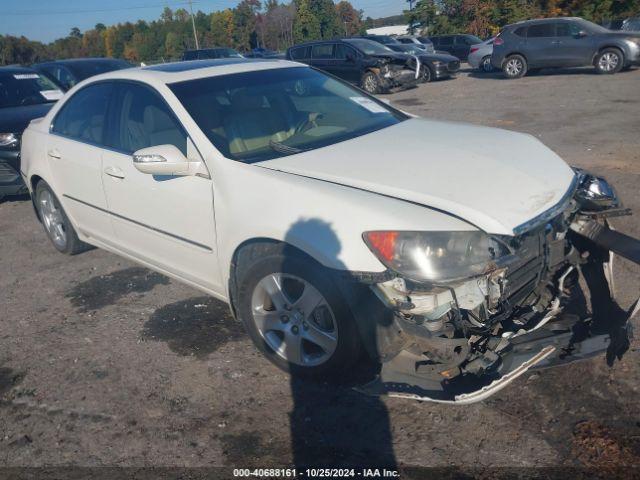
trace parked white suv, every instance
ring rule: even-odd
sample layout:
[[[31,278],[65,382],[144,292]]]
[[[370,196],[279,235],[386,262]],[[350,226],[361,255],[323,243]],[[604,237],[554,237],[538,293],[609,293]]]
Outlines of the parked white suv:
[[[343,371],[359,359],[362,348],[384,365],[380,377],[364,388],[369,392],[412,396],[427,400],[473,402],[500,389],[530,367],[562,363],[608,348],[621,356],[629,314],[597,315],[615,303],[603,293],[592,317],[576,308],[584,299],[577,281],[581,269],[594,288],[609,292],[604,268],[609,260],[605,237],[588,233],[610,212],[619,213],[617,200],[605,181],[574,170],[532,136],[488,128],[413,118],[351,86],[304,65],[283,61],[225,59],[176,63],[114,72],[90,78],[76,86],[42,119],[30,123],[22,142],[23,174],[48,237],[60,252],[74,254],[93,244],[140,263],[229,303],[259,349],[278,366],[297,374],[329,374]]]

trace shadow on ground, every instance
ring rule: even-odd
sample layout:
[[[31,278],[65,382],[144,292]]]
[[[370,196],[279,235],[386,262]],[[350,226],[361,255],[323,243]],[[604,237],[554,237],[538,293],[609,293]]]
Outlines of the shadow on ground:
[[[202,296],[166,305],[156,310],[145,324],[140,336],[144,340],[165,341],[171,350],[182,356],[195,356],[202,359],[226,343],[244,337],[245,333],[241,323],[233,319],[227,305],[220,301],[208,296]]]
[[[133,267],[109,274],[94,277],[73,287],[65,296],[70,299],[71,304],[81,312],[93,311],[115,303],[121,298],[132,293],[142,294],[151,290],[157,285],[169,285],[169,278],[141,267]]]

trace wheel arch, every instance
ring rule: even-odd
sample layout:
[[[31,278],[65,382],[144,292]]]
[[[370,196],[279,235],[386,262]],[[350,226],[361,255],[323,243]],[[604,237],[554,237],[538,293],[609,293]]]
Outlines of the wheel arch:
[[[31,201],[36,217],[40,222],[42,221],[36,206],[36,201],[35,194],[37,186],[40,182],[45,181],[40,175],[34,174],[29,178],[29,184],[31,188]]]
[[[592,58],[592,63],[595,67],[596,60],[599,55],[606,49],[614,49],[620,52],[622,56],[623,64],[625,63],[627,58],[627,54],[624,49],[621,45],[614,43],[610,44],[608,43],[598,48]]]

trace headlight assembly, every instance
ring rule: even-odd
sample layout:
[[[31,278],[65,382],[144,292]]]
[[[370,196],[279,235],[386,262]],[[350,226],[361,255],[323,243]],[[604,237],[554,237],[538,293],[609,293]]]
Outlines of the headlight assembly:
[[[18,144],[18,137],[13,133],[0,133],[0,147],[7,147],[14,146]]]
[[[418,232],[396,231],[371,231],[364,233],[363,237],[367,245],[383,264],[392,270],[412,280],[438,282],[462,279],[482,274],[488,271],[498,259],[509,254],[508,248],[481,231],[457,232]]]

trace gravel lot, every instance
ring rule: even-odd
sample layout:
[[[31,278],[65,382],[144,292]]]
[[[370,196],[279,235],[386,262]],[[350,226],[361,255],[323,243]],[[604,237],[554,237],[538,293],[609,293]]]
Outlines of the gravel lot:
[[[491,467],[593,466],[608,472],[621,465],[640,465],[640,376],[638,343],[611,369],[602,357],[528,375],[483,404],[455,407],[401,400],[367,398],[344,386],[294,382],[259,355],[223,303],[99,249],[72,258],[57,254],[46,238],[27,198],[0,202],[0,466],[171,466],[284,467],[300,464],[332,466],[398,464],[411,478],[414,466],[458,467],[458,472]],[[640,214],[640,89],[640,68],[606,78],[585,70],[540,74],[515,81],[463,71],[457,79],[430,84],[387,97],[399,108],[427,117],[488,125],[534,134],[569,162],[608,176],[627,205]],[[620,261],[618,287],[624,307],[638,296],[639,269]],[[640,237],[640,216],[618,219],[617,228]],[[494,189],[509,180],[496,171]]]

